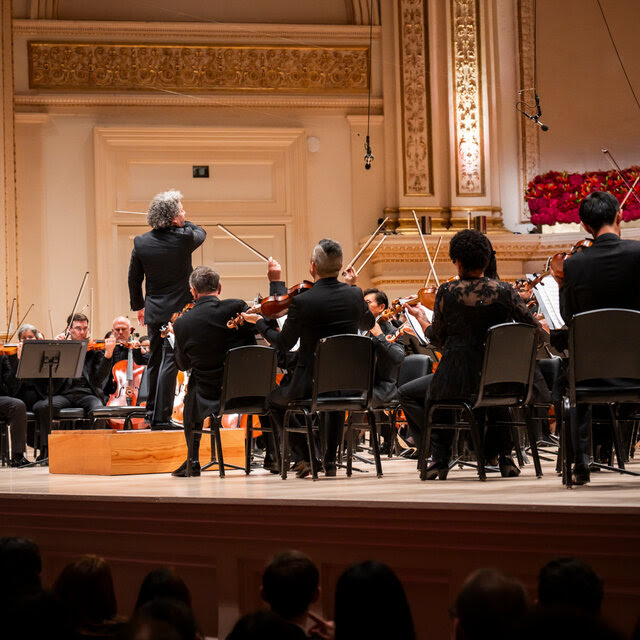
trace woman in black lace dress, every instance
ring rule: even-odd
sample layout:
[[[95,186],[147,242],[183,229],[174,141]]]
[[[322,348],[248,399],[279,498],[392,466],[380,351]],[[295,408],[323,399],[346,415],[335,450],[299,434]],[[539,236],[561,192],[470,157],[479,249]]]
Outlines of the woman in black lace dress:
[[[487,237],[476,230],[465,230],[456,234],[450,241],[449,254],[458,271],[459,279],[442,284],[437,291],[432,324],[428,320],[424,309],[407,306],[407,311],[417,317],[431,343],[443,353],[437,371],[426,382],[427,401],[460,400],[475,401],[479,386],[486,335],[489,328],[497,324],[514,321],[537,326],[538,324],[510,284],[486,277],[484,273],[494,251]],[[432,433],[432,462],[427,473],[427,479],[446,478],[453,434],[451,430],[434,429]],[[503,476],[518,475],[519,471],[510,457],[512,444],[508,438],[499,439],[501,435],[508,435],[507,429],[497,430],[489,428],[485,440],[485,454],[488,458],[500,453],[499,464]],[[425,405],[420,406],[421,415],[417,416],[405,391],[401,387],[399,396],[407,402],[406,412],[417,418],[424,418]]]

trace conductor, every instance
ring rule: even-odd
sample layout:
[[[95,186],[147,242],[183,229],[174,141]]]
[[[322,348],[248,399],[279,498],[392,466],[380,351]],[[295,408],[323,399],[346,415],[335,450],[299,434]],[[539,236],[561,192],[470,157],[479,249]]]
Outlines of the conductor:
[[[168,339],[161,337],[161,327],[170,320],[173,313],[178,312],[192,300],[189,285],[189,277],[192,271],[192,253],[205,241],[206,233],[204,229],[186,220],[181,200],[183,196],[179,191],[172,190],[155,195],[146,214],[151,231],[135,237],[128,274],[128,281],[131,309],[136,312],[139,323],[147,325],[150,342],[150,353],[148,365],[149,394],[147,404],[147,417],[152,429],[162,429],[168,426],[172,410],[177,370],[173,348]],[[144,295],[141,285],[146,278]]]

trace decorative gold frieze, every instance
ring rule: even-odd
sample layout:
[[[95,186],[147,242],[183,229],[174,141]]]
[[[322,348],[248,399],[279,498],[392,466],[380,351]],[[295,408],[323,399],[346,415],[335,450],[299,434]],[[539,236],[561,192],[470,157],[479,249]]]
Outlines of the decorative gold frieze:
[[[429,63],[427,41],[425,0],[400,0],[399,7],[401,70],[402,127],[403,139],[404,196],[422,196],[433,195],[430,106],[429,101]]]
[[[478,0],[451,0],[452,30],[453,82],[456,162],[456,192],[458,196],[485,196],[485,187],[483,150],[482,101],[480,56],[480,17]]]
[[[518,0],[518,7],[519,80],[521,89],[525,91],[520,95],[522,100],[530,102],[534,92],[529,89],[535,88],[535,0]],[[521,203],[520,222],[528,222],[530,214],[524,196],[528,184],[539,172],[539,128],[522,117],[520,121],[521,139],[522,198]]]
[[[347,47],[259,46],[207,46],[152,44],[135,45],[131,44],[28,42],[30,89],[41,89],[131,91],[186,91],[191,92],[250,91],[324,93],[360,93],[368,90],[368,48],[363,46]]]

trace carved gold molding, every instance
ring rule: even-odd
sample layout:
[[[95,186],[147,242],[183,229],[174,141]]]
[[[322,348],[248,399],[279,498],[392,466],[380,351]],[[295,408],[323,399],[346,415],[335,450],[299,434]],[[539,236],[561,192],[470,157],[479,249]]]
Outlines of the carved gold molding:
[[[429,96],[429,59],[428,55],[425,0],[399,0],[399,27],[400,35],[402,130],[404,177],[404,196],[428,196],[433,194],[430,103]]]
[[[190,45],[28,42],[29,73],[30,89],[61,89],[69,91],[94,90],[121,91],[187,91],[191,92],[214,91],[263,91],[317,93],[362,93],[368,90],[368,47],[240,46],[200,46]]]
[[[454,122],[456,158],[455,168],[456,174],[456,192],[458,196],[485,196],[485,172],[483,154],[482,98],[480,56],[480,16],[478,0],[451,0],[453,73]]]
[[[518,36],[519,58],[519,77],[520,89],[529,89],[534,87],[535,81],[535,0],[518,0]],[[520,222],[529,222],[529,212],[524,195],[528,184],[539,172],[539,129],[527,120],[520,118],[521,148],[521,163],[522,195],[520,215]],[[521,95],[525,101],[533,93],[529,91]]]

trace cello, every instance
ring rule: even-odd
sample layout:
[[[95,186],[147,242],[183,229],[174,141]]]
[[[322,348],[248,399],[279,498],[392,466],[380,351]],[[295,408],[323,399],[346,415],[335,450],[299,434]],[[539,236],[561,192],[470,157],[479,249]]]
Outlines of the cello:
[[[107,402],[107,406],[136,406],[141,381],[146,365],[135,365],[133,359],[133,351],[129,346],[127,360],[122,360],[113,365],[112,372],[114,380],[117,386],[116,390],[109,398]],[[123,429],[125,421],[124,419],[108,419],[108,425],[114,429]],[[133,429],[139,429],[144,428],[144,418],[131,418],[131,425]]]

